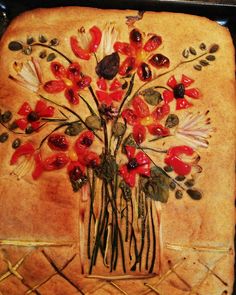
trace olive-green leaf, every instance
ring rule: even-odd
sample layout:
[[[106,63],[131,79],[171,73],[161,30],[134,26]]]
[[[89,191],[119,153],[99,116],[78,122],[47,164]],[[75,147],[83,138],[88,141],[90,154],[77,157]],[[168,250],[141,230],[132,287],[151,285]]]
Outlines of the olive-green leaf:
[[[168,128],[172,128],[178,125],[179,124],[179,120],[178,116],[174,114],[172,114],[168,115],[168,116],[165,123],[165,127]]]
[[[199,200],[203,197],[202,196],[201,192],[193,188],[194,189],[189,189],[186,191],[189,196],[194,200]]]
[[[137,148],[137,145],[135,141],[132,133],[128,135],[124,140],[122,146],[122,152],[125,153],[126,153],[126,151],[125,147],[128,146],[132,146]]]
[[[141,188],[145,194],[145,196],[150,198],[156,201],[161,201],[159,202],[166,203],[168,200],[169,196],[169,192],[170,178],[165,174],[161,168],[157,167],[153,167],[152,169],[151,167],[151,176],[148,178],[142,177],[140,178],[140,182]]]
[[[113,127],[112,130],[113,133],[115,137],[117,137],[121,136],[125,133],[126,129],[126,128],[125,124],[120,122],[116,122]]]
[[[95,115],[90,115],[92,116],[88,116],[85,121],[86,125],[90,128],[93,129],[97,129],[97,130],[101,128],[101,121],[99,117]]]
[[[131,189],[128,184],[126,184],[124,180],[122,180],[119,185],[120,189],[121,188],[124,199],[127,201],[131,200],[132,193]]]
[[[155,106],[159,104],[162,100],[162,98],[161,93],[157,91],[152,87],[147,89],[146,89],[140,92],[140,93],[144,98],[147,103],[153,106]]]

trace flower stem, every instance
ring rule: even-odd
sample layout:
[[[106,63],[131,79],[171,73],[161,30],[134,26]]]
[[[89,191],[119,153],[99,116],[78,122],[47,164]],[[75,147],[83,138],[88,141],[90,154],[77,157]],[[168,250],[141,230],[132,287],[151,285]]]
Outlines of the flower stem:
[[[140,146],[137,148],[143,150],[148,150],[159,153],[167,153],[167,150],[157,149],[152,148],[148,147]]]

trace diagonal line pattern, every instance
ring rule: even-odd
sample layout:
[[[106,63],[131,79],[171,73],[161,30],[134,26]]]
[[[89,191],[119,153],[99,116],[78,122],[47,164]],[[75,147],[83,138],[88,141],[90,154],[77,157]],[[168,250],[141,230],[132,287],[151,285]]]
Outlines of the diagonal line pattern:
[[[52,259],[48,255],[43,249],[42,252],[42,253],[54,269],[57,273],[59,275],[64,279],[71,285],[79,292],[83,295],[85,295],[83,291],[68,277],[64,274],[62,270],[60,270]]]

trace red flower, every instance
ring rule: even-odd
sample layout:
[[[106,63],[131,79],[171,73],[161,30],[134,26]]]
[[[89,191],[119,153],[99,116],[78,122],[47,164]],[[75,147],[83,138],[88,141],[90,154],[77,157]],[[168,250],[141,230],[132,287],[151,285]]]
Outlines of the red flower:
[[[104,78],[100,78],[97,82],[97,85],[100,90],[95,91],[99,101],[107,106],[109,106],[111,105],[113,101],[120,101],[122,98],[124,94],[124,92],[122,89],[122,84],[116,79],[110,84],[109,89],[108,91],[108,87],[107,82]]]
[[[78,160],[77,160],[82,166],[87,167],[95,167],[99,165],[100,163],[100,158],[97,153],[94,152],[89,149],[89,148],[92,144],[94,140],[94,134],[90,131],[84,131],[79,137],[76,141],[75,146],[75,150],[77,154]]]
[[[168,81],[167,84],[172,90],[166,90],[163,92],[163,96],[165,103],[171,102],[175,97],[176,101],[176,110],[184,109],[188,108],[192,106],[192,104],[188,102],[185,98],[185,95],[192,98],[197,99],[200,97],[200,93],[198,89],[195,88],[187,89],[186,88],[191,85],[194,81],[194,80],[182,74],[182,78],[180,83],[176,82],[175,76],[171,76]]]
[[[187,146],[177,146],[170,148],[167,153],[167,155],[165,159],[165,163],[173,168],[174,171],[179,175],[186,175],[190,173],[191,171],[192,166],[196,166],[196,164],[199,160],[199,158],[191,147]],[[185,160],[182,159],[183,156],[185,156]]]
[[[96,52],[97,49],[101,41],[102,35],[102,33],[98,27],[94,26],[89,30],[90,36],[91,34],[91,39],[87,38],[84,28],[83,28],[79,31],[80,43],[84,43],[82,44],[82,48],[76,36],[72,36],[70,39],[71,48],[74,54],[78,57],[85,60],[89,60],[92,53]]]
[[[163,137],[169,135],[169,129],[162,126],[158,121],[165,117],[169,113],[170,109],[168,104],[163,105],[155,108],[153,112],[151,113],[148,106],[142,98],[137,95],[132,101],[132,105],[133,109],[127,108],[122,112],[122,116],[128,124],[133,126],[133,134],[135,141],[139,144],[145,140],[146,136],[146,127],[150,134],[156,136]]]
[[[152,35],[144,45],[143,42],[143,37],[138,29],[133,29],[130,33],[130,43],[120,42],[116,42],[114,45],[114,49],[118,52],[122,54],[127,56],[121,65],[119,70],[119,74],[125,76],[137,68],[137,73],[141,81],[148,81],[152,79],[152,73],[149,64],[158,69],[164,67],[169,67],[169,59],[161,54],[153,54],[150,56],[151,52],[155,51],[162,43],[162,38],[156,34],[152,34]]]
[[[36,103],[35,110],[32,110],[32,109],[28,102],[24,102],[20,108],[18,112],[18,114],[24,116],[21,118],[16,120],[16,123],[20,129],[25,130],[28,126],[32,127],[33,131],[37,131],[40,127],[42,124],[40,123],[42,123],[40,119],[43,117],[52,117],[54,114],[54,107],[50,106],[46,106],[48,105],[43,101],[40,100]]]
[[[150,161],[149,157],[142,152],[141,151],[136,154],[136,157],[135,155],[135,151],[136,151],[135,147],[130,146],[126,146],[126,151],[129,162],[128,163],[121,166],[119,170],[120,175],[124,178],[125,182],[131,187],[134,187],[135,185],[136,174],[138,174],[146,176],[150,176]]]
[[[54,75],[56,79],[57,80],[52,80],[45,83],[44,86],[44,90],[49,93],[59,93],[63,91],[66,98],[71,104],[78,104],[79,100],[78,91],[83,89],[89,86],[91,82],[91,78],[88,76],[83,76],[80,70],[80,66],[78,63],[74,63],[70,64],[68,68],[66,69],[63,65],[58,62],[52,62],[51,65],[51,70]]]

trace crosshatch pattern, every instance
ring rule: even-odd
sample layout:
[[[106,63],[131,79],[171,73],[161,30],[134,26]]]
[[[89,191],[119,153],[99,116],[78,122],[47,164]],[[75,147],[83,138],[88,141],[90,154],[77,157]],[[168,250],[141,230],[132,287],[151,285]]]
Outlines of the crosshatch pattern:
[[[76,268],[80,268],[79,262],[76,259],[78,254],[73,246],[63,250],[64,255],[57,247],[42,247],[34,248],[25,246],[21,252],[21,256],[14,254],[14,246],[1,246],[1,253],[4,262],[1,264],[0,285],[1,295],[20,295],[35,294],[39,295],[60,294],[68,295],[77,294],[103,294],[120,294],[131,295],[138,284],[141,295],[152,294],[160,294],[158,295],[170,294],[171,290],[180,291],[175,294],[198,295],[205,295],[206,290],[204,287],[204,293],[201,292],[201,287],[207,285],[210,279],[212,284],[217,284],[222,291],[219,295],[224,295],[229,294],[227,290],[228,284],[224,276],[220,271],[219,265],[226,260],[229,255],[232,255],[232,250],[225,248],[214,248],[192,246],[183,258],[181,254],[181,245],[175,245],[167,244],[167,248],[173,248],[165,251],[175,252],[173,261],[169,259],[167,263],[167,269],[160,275],[155,275],[149,278],[136,280],[123,278],[111,277],[93,276],[76,276],[74,272]],[[188,272],[191,271],[188,264],[194,265],[192,276],[192,281],[186,280],[184,274],[186,266]],[[206,252],[211,254],[211,259],[205,260],[204,255]],[[57,257],[61,258],[57,262]],[[38,276],[33,276],[35,272]],[[41,267],[41,272],[38,271]],[[66,256],[62,258],[61,255]],[[209,295],[211,290],[209,288]]]

